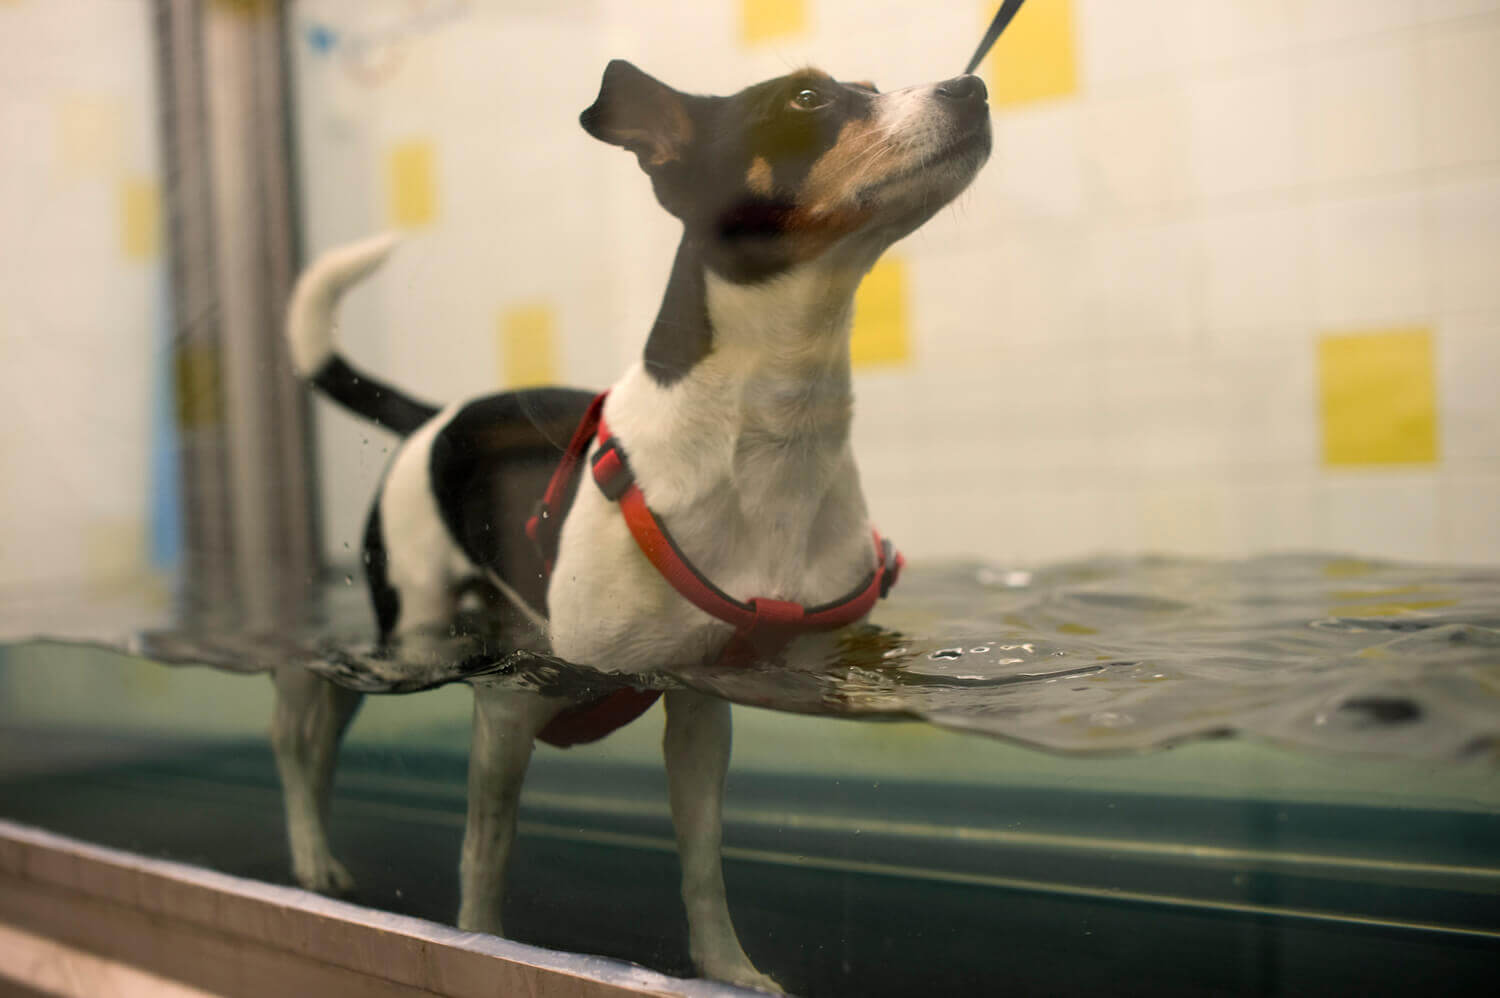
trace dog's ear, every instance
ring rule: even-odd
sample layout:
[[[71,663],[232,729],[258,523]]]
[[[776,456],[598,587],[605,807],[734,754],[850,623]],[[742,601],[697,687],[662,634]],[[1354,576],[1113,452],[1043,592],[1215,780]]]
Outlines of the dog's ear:
[[[690,98],[645,73],[627,61],[615,59],[607,65],[596,101],[580,114],[580,123],[589,134],[603,141],[624,147],[636,154],[643,169],[649,173],[681,159],[694,137],[695,127],[689,108]]]

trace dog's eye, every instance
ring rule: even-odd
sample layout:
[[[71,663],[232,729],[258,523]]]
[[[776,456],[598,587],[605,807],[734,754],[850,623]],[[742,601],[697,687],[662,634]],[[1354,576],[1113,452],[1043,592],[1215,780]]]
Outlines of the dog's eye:
[[[791,100],[791,106],[796,109],[808,111],[815,110],[828,106],[833,100],[829,97],[815,89],[805,88],[796,93]]]

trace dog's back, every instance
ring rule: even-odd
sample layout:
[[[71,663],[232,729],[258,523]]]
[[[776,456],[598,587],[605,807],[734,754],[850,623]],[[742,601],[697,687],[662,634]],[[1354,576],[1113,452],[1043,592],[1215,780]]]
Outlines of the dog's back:
[[[567,388],[535,388],[478,397],[440,410],[358,370],[339,354],[334,338],[341,295],[380,266],[396,244],[391,236],[381,236],[321,257],[299,280],[288,311],[287,332],[297,372],[339,405],[404,437],[378,487],[365,530],[363,562],[382,641],[414,626],[439,629],[450,625],[463,594],[479,594],[494,613],[513,616],[495,588],[498,579],[530,606],[545,612],[546,584],[540,560],[524,533],[526,520],[593,394]]]
[[[427,465],[430,484],[440,516],[450,535],[474,567],[502,578],[531,606],[545,612],[546,582],[540,559],[525,534],[525,522],[543,492],[572,433],[594,396],[591,392],[550,386],[479,397],[455,410],[432,439]],[[567,508],[578,485],[573,481],[563,507]]]

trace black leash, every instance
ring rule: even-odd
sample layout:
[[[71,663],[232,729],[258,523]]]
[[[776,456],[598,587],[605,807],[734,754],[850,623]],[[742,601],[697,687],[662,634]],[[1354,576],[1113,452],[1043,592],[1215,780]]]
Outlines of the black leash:
[[[973,56],[964,70],[965,74],[972,74],[1010,23],[1023,4],[1025,0],[1004,0]]]

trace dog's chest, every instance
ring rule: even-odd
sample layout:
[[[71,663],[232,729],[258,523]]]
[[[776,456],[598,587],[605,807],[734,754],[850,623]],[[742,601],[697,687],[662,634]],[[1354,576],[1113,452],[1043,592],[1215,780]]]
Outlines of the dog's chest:
[[[847,441],[790,440],[779,428],[716,424],[711,408],[694,409],[691,400],[651,391],[640,376],[628,376],[615,388],[607,418],[626,448],[643,493],[685,555],[713,583],[739,600],[766,597],[816,604],[841,598],[869,573],[872,562],[865,505]],[[564,658],[619,672],[698,663],[715,658],[730,636],[730,628],[689,604],[642,556],[617,507],[586,481],[564,525],[549,601],[554,650]]]

